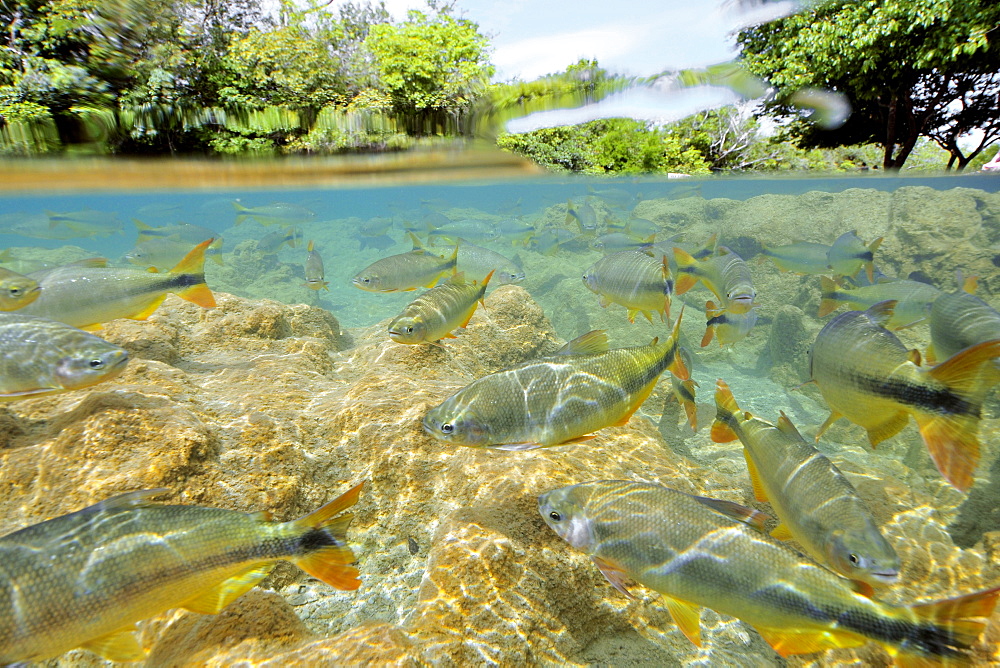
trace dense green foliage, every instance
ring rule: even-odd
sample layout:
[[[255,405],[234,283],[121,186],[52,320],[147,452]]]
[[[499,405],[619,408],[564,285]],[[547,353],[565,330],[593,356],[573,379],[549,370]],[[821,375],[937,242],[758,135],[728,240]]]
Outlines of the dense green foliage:
[[[847,95],[854,109],[846,124],[834,131],[823,131],[810,124],[796,123],[790,128],[802,146],[835,146],[872,142],[883,146],[882,165],[889,170],[903,166],[920,137],[930,137],[950,152],[959,169],[1000,135],[1000,111],[997,104],[1000,82],[1000,6],[995,0],[830,0],[778,21],[748,29],[738,35],[744,61],[751,71],[768,79],[778,90],[777,101],[768,111],[788,118],[801,113],[787,103],[795,91],[812,87],[836,90]],[[984,141],[967,154],[960,149],[956,138],[977,127],[985,131]]]

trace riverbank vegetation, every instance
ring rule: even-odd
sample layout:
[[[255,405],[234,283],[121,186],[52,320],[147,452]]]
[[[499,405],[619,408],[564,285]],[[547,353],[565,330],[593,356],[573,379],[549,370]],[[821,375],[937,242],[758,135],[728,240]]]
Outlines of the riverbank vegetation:
[[[535,111],[577,105],[650,82],[617,77],[588,60],[534,81],[491,82],[490,38],[451,1],[435,0],[401,20],[392,20],[383,3],[364,0],[334,8],[321,0],[305,5],[285,0],[268,12],[260,0],[11,0],[0,4],[0,20],[6,28],[0,47],[0,154],[229,155],[273,155],[401,150],[460,137],[483,137],[552,169],[599,174],[807,169],[838,170],[921,168],[974,168],[995,153],[1000,131],[1000,27],[1000,7],[990,0],[837,0],[811,5],[803,13],[740,32],[741,66],[772,87],[762,103],[710,110],[670,123],[611,118],[511,135],[502,131],[506,120]],[[821,129],[788,100],[802,87],[840,91],[854,111],[839,129]],[[979,131],[976,145],[957,141],[971,130]]]

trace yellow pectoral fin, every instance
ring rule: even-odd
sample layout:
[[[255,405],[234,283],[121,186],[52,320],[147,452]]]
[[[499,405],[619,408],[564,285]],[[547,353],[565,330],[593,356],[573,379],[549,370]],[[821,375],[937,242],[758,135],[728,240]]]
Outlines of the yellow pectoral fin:
[[[700,607],[669,597],[664,596],[665,602],[673,620],[683,634],[696,646],[701,647],[700,630]]]
[[[267,564],[263,566],[256,566],[224,581],[183,604],[184,608],[193,612],[205,614],[217,614],[232,602],[251,589],[269,574],[273,564]]]
[[[140,660],[146,657],[146,653],[136,638],[134,625],[88,641],[80,645],[81,648],[95,653],[107,660],[123,662]]]
[[[139,311],[127,317],[137,320],[146,320],[155,312],[165,299],[166,295],[164,294],[155,299],[153,302]]]
[[[768,499],[763,485],[761,482],[759,473],[753,461],[750,452],[744,447],[744,454],[752,484],[753,489],[756,500],[760,502],[766,502]]]
[[[870,443],[874,448],[881,442],[899,433],[907,424],[909,420],[909,415],[904,411],[900,411],[891,418],[880,425],[871,428],[867,430]]]
[[[653,381],[639,391],[635,396],[632,403],[627,410],[626,414],[611,426],[622,426],[628,423],[631,417],[645,401],[650,395],[656,384],[656,378]]]
[[[865,644],[868,640],[854,634],[825,631],[814,631],[798,632],[788,629],[759,628],[755,627],[762,637],[780,656],[785,657],[796,654],[808,654],[833,649],[859,646]]]
[[[771,536],[779,540],[793,540],[794,536],[785,523],[781,523],[770,532]],[[763,501],[767,499],[758,498],[758,500]]]

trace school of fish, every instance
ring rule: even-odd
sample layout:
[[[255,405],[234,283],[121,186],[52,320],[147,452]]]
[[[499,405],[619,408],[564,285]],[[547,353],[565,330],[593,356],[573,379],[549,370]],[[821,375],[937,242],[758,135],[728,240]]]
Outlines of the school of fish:
[[[658,592],[678,629],[695,645],[701,645],[701,606],[748,623],[781,657],[876,643],[900,666],[964,665],[1000,595],[1000,585],[959,597],[903,606],[880,601],[880,589],[895,582],[904,563],[820,437],[840,417],[864,429],[871,448],[903,431],[912,418],[943,481],[966,493],[976,485],[980,459],[979,426],[987,396],[1000,382],[1000,313],[975,294],[977,277],[960,277],[954,290],[913,277],[888,277],[876,267],[881,238],[866,241],[853,229],[826,243],[802,240],[780,246],[761,239],[760,254],[781,270],[814,277],[820,319],[847,305],[821,328],[809,351],[809,376],[831,411],[811,442],[777,409],[772,423],[743,410],[724,378],[716,381],[712,442],[741,441],[753,498],[771,508],[779,524],[767,531],[770,515],[732,502],[697,496],[646,481],[586,480],[540,494],[537,509],[554,534],[589,557],[613,587],[628,597],[634,583]],[[478,377],[427,409],[420,424],[428,437],[445,445],[508,451],[513,458],[535,448],[600,447],[602,429],[629,424],[665,376],[691,430],[698,431],[697,386],[689,374],[697,356],[681,345],[681,323],[704,305],[705,330],[699,345],[738,346],[761,321],[752,265],[717,234],[707,238],[666,237],[660,224],[634,215],[638,196],[610,187],[553,205],[558,223],[539,225],[512,205],[502,218],[452,214],[444,202],[429,202],[356,224],[357,244],[380,255],[348,281],[370,297],[425,288],[381,331],[387,341],[445,353],[476,317],[488,318],[487,290],[526,281],[521,253],[569,257],[590,253],[574,277],[581,299],[617,309],[631,324],[639,314],[663,332],[646,345],[612,348],[603,330],[586,331],[554,352]],[[43,660],[80,648],[117,662],[141,660],[147,653],[135,635],[136,624],[175,607],[214,615],[264,579],[277,561],[289,561],[337,590],[355,590],[362,584],[346,534],[364,482],[301,519],[277,523],[266,514],[154,502],[173,490],[132,490],[0,537],[0,665]],[[174,219],[156,227],[134,218],[136,244],[118,260],[94,257],[56,265],[0,256],[0,402],[71,391],[110,381],[125,370],[130,355],[92,332],[118,317],[146,321],[170,293],[208,310],[216,304],[205,277],[205,257],[226,264],[220,231]],[[254,228],[253,251],[266,258],[298,256],[295,272],[310,300],[331,290],[319,243],[311,237],[320,223],[308,205],[281,201],[251,206],[239,200],[224,204],[239,235]],[[0,233],[52,241],[120,236],[126,228],[114,212],[87,210],[0,215]],[[895,331],[928,325],[931,344],[925,354],[905,346]],[[401,242],[412,250],[390,253]]]

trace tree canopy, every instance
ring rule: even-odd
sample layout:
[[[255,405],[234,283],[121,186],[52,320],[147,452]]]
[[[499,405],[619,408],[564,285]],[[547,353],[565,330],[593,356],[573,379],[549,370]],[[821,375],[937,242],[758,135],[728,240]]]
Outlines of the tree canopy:
[[[787,118],[798,118],[801,113],[788,103],[795,92],[807,88],[823,88],[846,93],[853,107],[853,113],[843,127],[829,132],[801,122],[791,125],[791,133],[804,146],[836,146],[873,142],[883,146],[883,167],[896,170],[903,165],[921,136],[930,137],[951,152],[960,169],[1000,135],[1000,106],[996,103],[1000,85],[1000,4],[992,0],[830,0],[785,18],[745,30],[738,37],[743,60],[752,72],[769,80],[777,90],[776,101],[766,111]],[[986,131],[982,142],[967,154],[958,147],[957,137],[977,128]]]

